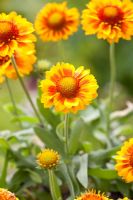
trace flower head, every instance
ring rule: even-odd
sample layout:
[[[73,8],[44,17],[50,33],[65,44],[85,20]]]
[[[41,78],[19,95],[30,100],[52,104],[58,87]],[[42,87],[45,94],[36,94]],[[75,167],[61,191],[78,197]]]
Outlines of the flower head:
[[[76,32],[78,27],[79,21],[79,13],[77,9],[75,8],[70,8],[72,9],[67,8],[67,6],[66,2],[62,2],[64,3],[49,3],[47,4],[41,9],[36,18],[35,25],[36,32],[40,35],[41,39],[45,41],[51,41],[66,40],[71,35],[75,32]]]
[[[91,0],[88,4],[86,9],[84,11],[83,9],[82,18],[82,25],[86,35],[95,34],[97,34],[98,39],[107,39],[107,41],[111,43],[116,42],[118,42],[120,38],[127,39],[125,40],[130,40],[132,35],[133,35],[133,3],[129,0],[121,0],[123,1],[117,0],[111,0],[113,1],[107,0]]]
[[[40,85],[41,87],[42,93],[41,102],[45,105],[43,106],[49,108],[47,107],[55,106],[56,111],[65,112],[76,112],[76,111],[84,109],[86,105],[89,105],[93,99],[97,97],[97,91],[98,87],[97,82],[95,78],[91,73],[90,75],[90,70],[84,70],[84,67],[82,66],[77,69],[75,69],[73,65],[66,63],[57,63],[56,65],[52,67],[50,71],[46,72],[46,80],[42,80]]]
[[[32,72],[33,68],[33,64],[34,64],[36,60],[36,56],[34,55],[35,53],[35,49],[33,44],[29,44],[21,48],[17,48],[14,52],[14,56],[18,69],[18,71],[21,77],[22,76],[28,75]],[[13,66],[11,62],[11,60],[9,57],[9,61],[10,61],[8,65],[5,70],[5,74],[8,78],[15,79],[17,78],[17,75]]]
[[[21,17],[21,16],[14,12],[12,12],[7,15],[4,13],[0,14],[0,56],[4,56],[8,55],[11,56],[14,52],[14,51],[17,47],[21,47],[25,45],[34,41],[35,41],[35,36],[31,33],[34,31],[33,26],[33,25],[24,18]]]
[[[2,188],[0,188],[0,200],[18,200],[17,196],[16,198],[14,194],[7,190]]]
[[[129,183],[129,182],[133,182],[133,138],[132,138],[130,139],[128,140],[130,141],[126,141],[123,145],[120,151],[117,152],[117,156],[115,157],[116,161],[115,169],[117,170],[119,176],[121,176],[125,181]]]
[[[80,196],[74,199],[75,200],[108,200],[110,199],[103,194],[99,194],[101,193],[99,191],[97,195],[96,193],[93,189],[92,191],[88,191]]]
[[[60,158],[59,154],[57,154],[59,153],[51,149],[44,149],[43,151],[38,154],[37,159],[38,164],[43,168],[48,169],[54,168],[54,167],[58,165]]]

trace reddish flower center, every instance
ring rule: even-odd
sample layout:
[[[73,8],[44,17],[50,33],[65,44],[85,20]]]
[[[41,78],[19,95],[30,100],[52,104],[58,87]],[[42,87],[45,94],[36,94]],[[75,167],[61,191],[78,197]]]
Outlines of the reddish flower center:
[[[17,28],[16,25],[13,24],[13,23],[6,21],[0,21],[0,42],[8,43],[9,42],[14,39],[16,39],[19,33]]]
[[[7,55],[4,57],[0,56],[0,65],[2,65],[6,63],[6,61],[7,63],[9,59],[10,59],[8,55]]]
[[[99,14],[98,15],[100,19],[101,20],[108,23],[112,25],[116,25],[120,24],[123,18],[123,14],[122,10],[118,7],[114,6],[107,6],[99,10]]]
[[[67,98],[71,98],[75,97],[77,92],[78,86],[77,80],[75,78],[71,77],[65,77],[61,79],[58,84],[58,90],[62,95],[63,96]]]
[[[51,14],[50,15],[48,19],[48,24],[51,28],[58,29],[62,28],[63,25],[65,21],[65,17],[64,17],[63,13],[59,12],[54,12]]]

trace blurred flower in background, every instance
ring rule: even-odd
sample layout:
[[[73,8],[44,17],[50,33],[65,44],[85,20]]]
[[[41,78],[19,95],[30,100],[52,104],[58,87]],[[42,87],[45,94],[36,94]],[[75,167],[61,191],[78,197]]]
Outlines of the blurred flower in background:
[[[116,42],[118,42],[120,38],[127,39],[125,40],[130,40],[132,35],[133,35],[133,4],[131,1],[127,1],[113,0],[112,1],[108,0],[98,0],[100,1],[95,0],[91,0],[87,5],[87,9],[83,10],[82,19],[82,24],[86,35],[97,34],[98,39],[107,39],[107,41],[111,43]]]
[[[42,8],[38,14],[35,21],[35,27],[36,31],[40,36],[42,40],[47,41],[58,41],[63,39],[66,40],[71,35],[75,32],[77,31],[79,22],[79,13],[77,9],[78,8],[70,8],[72,9],[67,8],[67,3],[65,2],[61,3],[49,3]]]

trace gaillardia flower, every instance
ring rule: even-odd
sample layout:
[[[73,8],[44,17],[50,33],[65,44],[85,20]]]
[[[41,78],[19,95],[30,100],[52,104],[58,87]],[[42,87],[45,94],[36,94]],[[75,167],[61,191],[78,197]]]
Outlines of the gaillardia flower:
[[[23,18],[19,15],[18,15],[14,12],[12,12],[8,14],[8,15],[4,13],[0,14],[0,56],[4,56],[8,55],[11,56],[14,52],[14,51],[17,47],[21,47],[28,43],[35,41],[35,37],[32,33],[34,30],[33,25],[24,18]]]
[[[120,38],[127,39],[125,40],[130,40],[132,35],[133,35],[133,3],[129,0],[91,0],[88,4],[86,9],[84,11],[83,9],[82,18],[82,25],[86,35],[97,34],[98,39],[107,39],[108,43],[118,42]]]
[[[67,3],[65,2],[61,3],[49,3],[44,6],[40,11],[37,16],[35,22],[35,27],[36,31],[40,36],[42,40],[47,41],[58,41],[63,39],[64,40],[69,39],[67,38],[75,32],[76,32],[78,27],[79,21],[79,13],[77,9],[75,8],[70,8],[72,9],[67,8]]]
[[[7,190],[2,188],[0,188],[0,200],[18,200],[17,196],[16,198],[14,194]]]
[[[17,66],[19,74],[19,75],[23,77],[23,76],[28,75],[32,72],[33,68],[33,64],[34,64],[36,60],[35,51],[34,44],[32,43],[30,44],[28,44],[28,45],[21,48],[17,48],[14,52],[14,56]],[[15,79],[17,78],[17,75],[15,70],[11,62],[10,57],[9,59],[10,61],[8,66],[5,71],[5,74],[8,78]]]
[[[50,169],[55,167],[59,164],[60,156],[58,153],[59,152],[57,152],[52,149],[45,149],[37,155],[37,162],[41,167],[46,169]]]
[[[116,161],[116,165],[115,168],[117,171],[119,176],[121,176],[127,183],[132,182],[133,182],[133,138],[132,138],[130,139],[128,140],[130,141],[126,141],[123,145],[120,151],[117,152],[117,156],[115,157]]]
[[[96,193],[93,189],[92,191],[88,191],[80,196],[74,199],[75,200],[108,200],[110,199],[103,194],[99,194],[101,193],[99,191],[97,195]]]
[[[74,66],[68,63],[57,63],[56,65],[52,67],[50,71],[46,72],[46,79],[41,81],[41,85],[40,85],[42,92],[41,101],[44,105],[44,107],[49,108],[47,107],[55,106],[56,111],[67,113],[68,112],[76,112],[85,108],[85,106],[90,104],[93,99],[97,97],[97,91],[98,87],[97,82],[95,78],[91,73],[90,75],[90,70],[84,70],[84,67],[82,66],[77,69],[74,68]]]

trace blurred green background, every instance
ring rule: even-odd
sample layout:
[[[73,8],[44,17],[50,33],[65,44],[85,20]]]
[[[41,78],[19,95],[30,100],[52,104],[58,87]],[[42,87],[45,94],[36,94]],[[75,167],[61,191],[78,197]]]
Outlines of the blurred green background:
[[[71,36],[69,40],[55,43],[44,43],[38,38],[36,45],[37,54],[38,60],[43,59],[47,59],[53,64],[59,61],[64,61],[69,62],[73,64],[77,67],[83,65],[87,68],[89,67],[96,77],[100,86],[99,93],[103,96],[108,87],[110,70],[109,65],[109,46],[107,42],[102,40],[98,40],[95,36],[85,36],[80,25],[78,32]],[[132,99],[133,93],[133,40],[127,41],[120,40],[119,44],[116,45],[116,55],[117,73],[118,93],[120,89],[121,95],[126,96],[126,99]],[[37,12],[42,8],[45,3],[55,1],[37,0],[0,0],[0,10],[7,13],[11,11],[15,11],[32,22],[34,22]],[[17,128],[10,120],[11,118],[10,114],[4,109],[6,103],[10,102],[10,101],[6,86],[5,84],[0,86],[0,130],[10,129],[13,130]],[[24,94],[18,82],[19,81],[10,81],[15,98],[18,103],[23,101]],[[71,7],[73,6],[78,7],[80,11],[83,9],[88,1],[86,0],[79,1],[77,0],[68,0],[68,6]],[[118,100],[118,104],[121,104],[121,99],[119,96]],[[60,0],[56,0],[56,2],[63,2]]]

